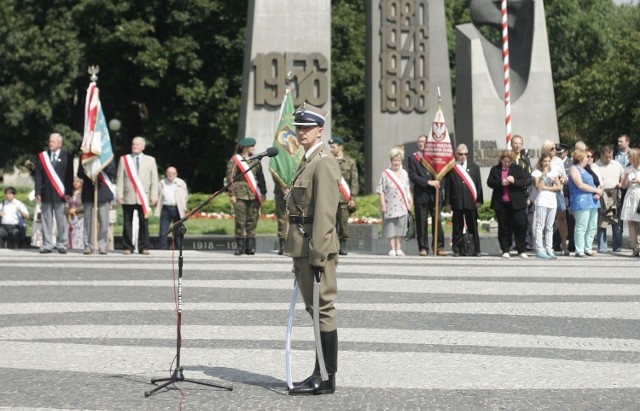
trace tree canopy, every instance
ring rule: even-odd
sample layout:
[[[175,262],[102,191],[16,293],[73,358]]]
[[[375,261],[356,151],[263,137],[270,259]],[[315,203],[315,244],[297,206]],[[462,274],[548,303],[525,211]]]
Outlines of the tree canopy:
[[[116,155],[127,153],[130,140],[135,135],[144,135],[148,142],[147,151],[158,159],[159,166],[175,165],[194,190],[211,191],[222,186],[226,160],[232,152],[237,133],[242,81],[242,70],[248,1],[216,0],[55,0],[5,0],[0,3],[0,161],[0,168],[28,164],[46,144],[48,134],[54,130],[64,134],[66,149],[77,152],[81,139],[85,93],[89,82],[88,65],[100,65],[98,85],[107,119],[119,118],[124,126],[114,138]],[[615,6],[611,0],[546,0],[545,5],[560,129],[566,139],[583,138],[592,146],[614,142],[618,134],[627,133],[634,137],[640,134],[639,77],[637,66],[640,55],[640,6]],[[365,10],[362,0],[332,0],[332,127],[335,134],[347,137],[346,149],[363,168],[365,73]],[[451,75],[455,81],[455,25],[469,22],[469,0],[446,0],[446,9]]]

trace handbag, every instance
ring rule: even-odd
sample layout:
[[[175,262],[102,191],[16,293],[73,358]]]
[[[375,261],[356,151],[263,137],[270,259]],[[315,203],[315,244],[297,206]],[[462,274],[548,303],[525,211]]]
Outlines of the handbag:
[[[476,256],[478,253],[475,246],[475,240],[474,235],[469,232],[466,232],[461,236],[457,238],[455,242],[452,246],[452,249],[457,250],[458,254],[462,256]]]
[[[407,230],[405,236],[405,240],[410,240],[415,238],[416,236],[416,226],[415,221],[410,211],[407,215]]]

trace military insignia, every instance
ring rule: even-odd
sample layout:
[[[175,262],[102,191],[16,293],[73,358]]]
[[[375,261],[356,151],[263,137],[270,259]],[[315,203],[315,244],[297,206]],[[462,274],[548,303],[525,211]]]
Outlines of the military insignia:
[[[278,132],[277,139],[278,144],[292,156],[298,152],[300,145],[297,139],[295,132],[287,125],[286,125]]]

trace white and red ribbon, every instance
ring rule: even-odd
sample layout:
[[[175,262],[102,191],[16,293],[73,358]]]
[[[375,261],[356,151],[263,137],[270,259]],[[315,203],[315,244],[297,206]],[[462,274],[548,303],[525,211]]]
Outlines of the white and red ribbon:
[[[470,191],[475,204],[477,201],[477,190],[475,184],[470,176],[464,167],[458,164],[454,169],[456,172],[466,184]]]
[[[129,155],[124,155],[122,157],[125,170],[134,189],[141,204],[144,215],[146,219],[151,213],[151,207],[147,195],[144,190],[143,186],[139,178],[138,173],[135,166],[132,162],[132,157]]]
[[[62,198],[60,199],[65,199],[65,187],[62,181],[55,170],[46,151],[42,151],[39,155],[41,161],[45,172],[52,185],[58,194]]]
[[[244,159],[240,154],[237,154],[232,157],[236,165],[244,174],[244,178],[253,194],[258,202],[259,206],[262,207],[261,195],[254,176],[252,172],[248,170],[248,166]]]
[[[351,202],[351,198],[350,189],[344,177],[341,177],[341,179],[339,187],[340,192],[344,195],[347,202]]]
[[[409,203],[407,194],[395,175],[396,174],[389,169],[385,169],[384,172],[388,179],[393,183],[400,194],[403,200],[408,211],[410,211],[410,205]]]
[[[116,195],[116,188],[114,184],[111,181],[107,174],[103,171],[102,170],[98,176],[101,181],[108,187],[115,197]]]

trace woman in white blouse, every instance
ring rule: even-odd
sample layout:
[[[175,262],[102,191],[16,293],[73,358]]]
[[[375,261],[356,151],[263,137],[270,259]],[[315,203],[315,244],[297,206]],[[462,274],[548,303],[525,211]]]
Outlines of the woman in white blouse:
[[[628,157],[629,159],[629,165],[625,170],[625,174],[621,186],[627,189],[622,209],[620,215],[620,219],[628,222],[630,247],[634,256],[640,256],[640,246],[638,243],[638,231],[637,227],[640,222],[640,214],[638,210],[640,203],[640,150],[636,148],[630,150]]]
[[[404,256],[402,249],[402,241],[407,231],[408,215],[413,206],[413,202],[410,190],[408,174],[402,167],[402,163],[404,158],[404,154],[402,150],[394,147],[390,152],[390,168],[384,170],[380,178],[376,191],[378,193],[380,204],[380,210],[383,220],[383,236],[389,239],[390,249],[389,256]]]

